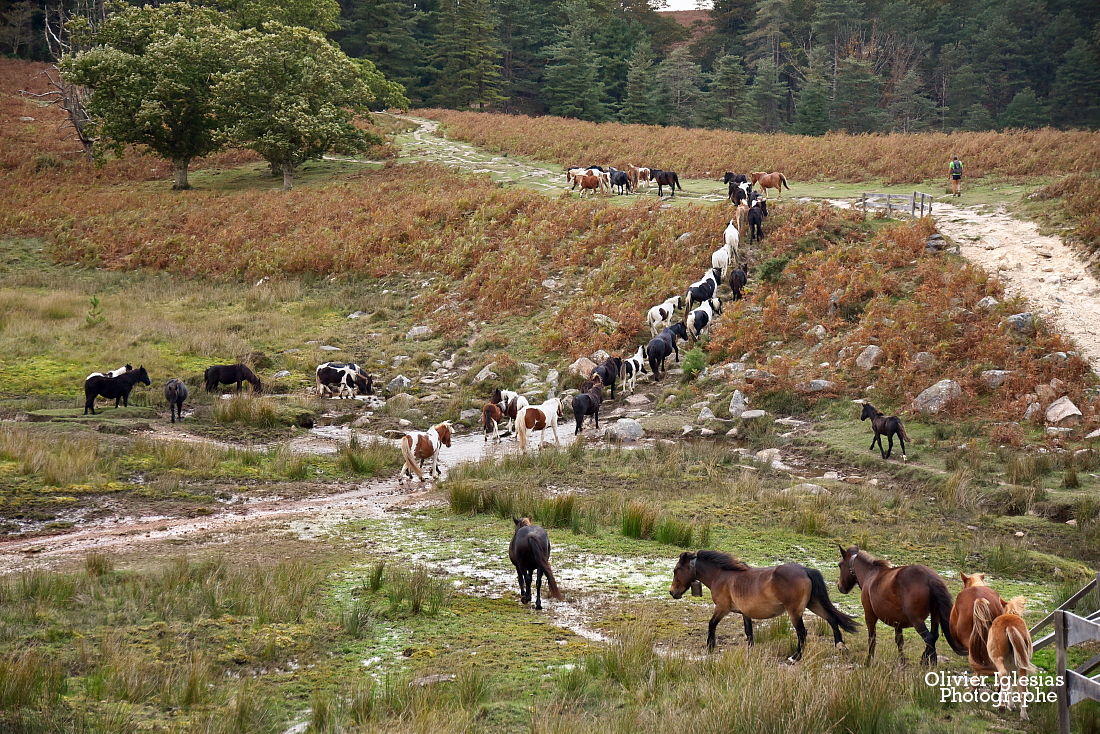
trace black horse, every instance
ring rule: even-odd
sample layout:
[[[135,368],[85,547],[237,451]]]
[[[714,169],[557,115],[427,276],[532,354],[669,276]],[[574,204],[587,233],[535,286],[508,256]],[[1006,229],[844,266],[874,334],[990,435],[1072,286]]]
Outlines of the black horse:
[[[205,389],[209,392],[215,392],[221,384],[236,384],[236,392],[240,392],[243,381],[251,384],[254,392],[261,392],[262,386],[260,379],[249,367],[240,363],[230,365],[215,365],[207,368],[204,373]]]
[[[544,528],[532,524],[529,518],[514,518],[515,532],[509,547],[509,557],[516,569],[518,578],[522,603],[527,604],[531,601],[532,572],[536,572],[535,595],[535,610],[542,610],[541,597],[542,577],[546,576],[550,597],[559,601],[563,598],[559,590],[549,561],[550,555],[550,544],[547,532]]]
[[[673,171],[667,171],[655,169],[651,171],[651,181],[656,182],[658,186],[658,192],[659,196],[663,196],[663,186],[669,186],[671,191],[671,196],[675,197],[675,191],[678,187],[682,192],[677,173]]]
[[[612,190],[617,189],[619,194],[631,193],[631,186],[628,174],[624,171],[611,171],[610,176]]]
[[[874,432],[874,437],[869,448],[873,449],[877,443],[883,459],[889,459],[892,452],[894,435],[898,436],[901,446],[903,462],[906,458],[905,442],[908,438],[900,419],[895,416],[886,416],[869,403],[864,402],[860,420],[870,419]],[[883,450],[881,438],[884,434],[888,439],[888,448]]]
[[[594,372],[593,377],[582,386],[581,393],[573,398],[572,407],[576,423],[575,435],[579,435],[582,430],[584,418],[590,415],[594,416],[595,428],[599,429],[599,410],[602,403],[602,391],[603,385],[599,374]]]
[[[751,192],[751,184],[747,175],[743,174],[735,174],[731,172],[725,172],[722,182],[728,185],[728,197],[733,204],[737,205],[746,200],[746,191],[739,186],[744,183],[750,184],[748,188]]]
[[[599,375],[603,385],[609,387],[611,392],[611,398],[614,399],[616,382],[622,370],[622,359],[617,357],[610,357],[592,371],[592,375]]]
[[[763,240],[764,234],[762,224],[766,215],[760,204],[750,206],[747,215],[747,221],[750,231],[750,242]]]
[[[683,322],[678,322],[660,331],[658,335],[647,344],[646,351],[654,381],[659,379],[664,368],[665,361],[670,354],[675,354],[676,361],[680,362],[677,339],[687,340],[688,336],[686,326]]]
[[[743,295],[743,289],[747,283],[748,275],[748,268],[747,264],[742,263],[739,267],[731,270],[729,282],[729,286],[732,292],[732,301],[742,300]]]
[[[188,388],[182,381],[177,378],[172,378],[166,384],[164,390],[165,397],[170,407],[171,418],[171,422],[175,423],[178,415],[179,420],[182,420],[182,410],[184,402],[188,396]]]
[[[125,372],[117,377],[94,375],[87,378],[84,383],[85,397],[84,415],[90,413],[95,416],[94,403],[97,396],[115,399],[115,408],[119,407],[120,400],[124,406],[128,408],[128,398],[135,384],[141,382],[147,386],[151,385],[151,381],[144,367],[139,368]]]

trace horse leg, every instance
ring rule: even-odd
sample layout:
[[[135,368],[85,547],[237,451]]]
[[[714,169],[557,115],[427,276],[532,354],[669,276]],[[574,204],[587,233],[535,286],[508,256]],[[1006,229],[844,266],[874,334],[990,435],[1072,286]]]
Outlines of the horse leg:
[[[796,632],[797,638],[797,645],[796,650],[793,655],[788,658],[788,662],[796,662],[801,659],[807,635],[806,627],[801,613],[797,614],[789,611],[788,615]]]
[[[876,447],[876,443],[878,443],[880,438],[880,433],[875,429],[872,441],[868,450],[872,450]]]
[[[530,603],[531,597],[531,570],[525,569],[521,575],[521,588],[522,590],[521,599],[524,604]]]
[[[935,665],[937,658],[936,650],[935,646],[939,636],[938,628],[931,631],[925,626],[923,618],[913,622],[913,626],[925,642],[926,647],[921,659],[922,663]]]
[[[716,646],[716,628],[723,618],[727,615],[729,610],[727,610],[716,607],[715,611],[709,621],[708,626],[707,648],[709,652],[713,652]]]
[[[888,448],[885,454],[884,458],[888,459],[891,457],[893,445],[893,434],[887,434],[888,442]],[[881,443],[880,446],[881,449]]]
[[[895,643],[898,649],[898,655],[900,664],[904,666],[907,662],[904,653],[904,638],[903,629],[900,627],[896,627],[894,633]]]
[[[748,646],[753,646],[754,644],[753,627],[752,620],[747,614],[742,614],[743,618],[743,624]]]
[[[537,568],[536,571],[536,579],[535,586],[536,600],[534,608],[537,610],[542,610],[541,597],[541,587],[543,579],[543,572],[541,568]]]
[[[556,419],[551,425],[555,443],[559,448],[561,444],[559,437],[557,433],[557,423]]]
[[[870,610],[865,610],[865,623],[867,628],[868,640],[868,650],[866,660],[866,665],[870,665],[873,659],[875,652],[877,640],[877,618]]]
[[[904,438],[900,431],[897,435],[900,443],[902,454],[903,461],[907,460],[905,443]]]

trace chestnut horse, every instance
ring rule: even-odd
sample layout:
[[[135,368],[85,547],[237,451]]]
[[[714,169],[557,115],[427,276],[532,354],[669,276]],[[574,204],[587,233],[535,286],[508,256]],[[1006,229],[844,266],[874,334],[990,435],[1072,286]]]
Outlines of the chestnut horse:
[[[1002,696],[1002,707],[1012,708],[1015,702],[1019,703],[1021,719],[1028,720],[1026,696],[1027,686],[1018,679],[1037,673],[1039,669],[1032,663],[1033,645],[1027,624],[1022,617],[1025,601],[1020,595],[1005,603],[1003,612],[995,617],[988,602],[983,599],[976,602],[974,608],[975,632],[981,629],[987,640],[986,652],[997,674],[997,683]],[[1013,674],[1017,674],[1017,696],[1010,696]]]
[[[861,600],[864,607],[868,638],[867,664],[873,659],[876,645],[876,625],[879,620],[895,628],[895,641],[903,664],[903,628],[912,627],[920,634],[926,645],[921,662],[936,663],[935,645],[942,625],[944,638],[956,653],[963,655],[968,651],[959,644],[951,633],[949,622],[952,600],[945,582],[935,571],[923,565],[910,565],[894,567],[886,560],[876,558],[854,545],[846,550],[838,545],[841,555],[838,589],[846,595],[857,584],[861,589]],[[924,620],[931,616],[931,631],[926,627]]]
[[[503,421],[505,416],[500,406],[495,403],[491,402],[484,405],[482,411],[482,424],[485,438],[485,442],[487,442],[491,433],[495,442],[499,442],[500,438],[499,424]]]
[[[751,172],[751,184],[760,186],[766,197],[768,188],[775,188],[779,193],[779,198],[781,198],[782,187],[785,186],[789,191],[790,189],[783,173],[779,172],[765,173],[767,172]]]
[[[996,591],[986,585],[984,573],[968,575],[964,573],[960,575],[965,587],[956,598],[950,614],[950,630],[955,640],[968,649],[968,659],[971,669],[978,674],[989,674],[995,672],[986,650],[985,630],[976,625],[974,620],[975,606],[978,600],[984,600],[994,617],[1004,613],[1004,601]]]
[[[752,620],[773,618],[786,612],[797,635],[797,648],[787,661],[794,662],[801,658],[807,634],[802,616],[807,608],[826,621],[833,630],[834,642],[838,648],[844,649],[841,631],[855,632],[857,624],[853,619],[837,609],[831,602],[823,576],[817,570],[791,563],[765,568],[753,568],[728,554],[711,550],[682,553],[674,570],[670,595],[677,600],[697,581],[710,588],[715,609],[709,622],[707,645],[712,652],[716,642],[716,629],[721,620],[732,611],[743,616],[744,629],[749,645],[754,644]]]

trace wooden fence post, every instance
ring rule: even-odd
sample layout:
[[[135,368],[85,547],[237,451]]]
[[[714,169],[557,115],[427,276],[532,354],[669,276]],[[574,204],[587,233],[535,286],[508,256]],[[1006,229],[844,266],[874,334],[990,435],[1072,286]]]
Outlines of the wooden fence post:
[[[1065,612],[1061,609],[1054,611],[1055,642],[1056,648],[1056,674],[1063,681],[1057,687],[1058,699],[1059,734],[1070,734],[1069,703],[1069,682],[1066,674],[1067,668],[1067,657],[1065,633]]]

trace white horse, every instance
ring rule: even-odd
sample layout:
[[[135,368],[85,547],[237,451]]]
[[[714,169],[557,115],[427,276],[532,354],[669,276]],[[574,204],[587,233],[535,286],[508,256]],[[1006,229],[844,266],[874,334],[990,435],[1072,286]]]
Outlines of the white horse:
[[[716,276],[720,282],[724,273],[728,272],[729,267],[732,254],[731,248],[727,245],[723,245],[713,252],[711,258],[711,267],[716,272]]]
[[[675,313],[679,309],[683,306],[683,296],[678,295],[669,298],[664,302],[650,308],[647,314],[647,322],[651,331],[651,337],[655,337],[665,328],[671,324],[671,318]]]
[[[516,423],[519,448],[522,453],[527,451],[528,433],[536,430],[540,430],[540,449],[545,440],[544,436],[546,428],[551,428],[556,445],[560,447],[561,445],[557,430],[559,420],[563,415],[562,401],[556,398],[552,398],[537,406],[525,406],[517,412]]]

